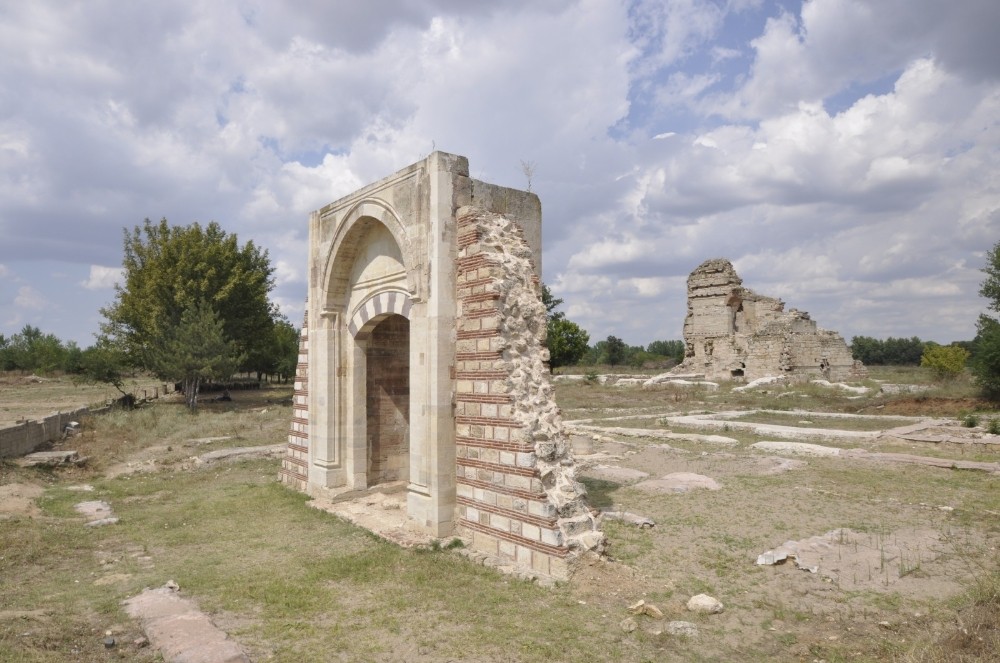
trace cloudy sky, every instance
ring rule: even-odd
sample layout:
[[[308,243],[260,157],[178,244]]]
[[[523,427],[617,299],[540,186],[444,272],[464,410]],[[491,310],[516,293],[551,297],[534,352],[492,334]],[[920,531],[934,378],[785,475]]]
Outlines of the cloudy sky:
[[[215,221],[267,249],[277,269],[275,300],[296,325],[302,317],[308,213],[439,149],[467,156],[475,178],[524,189],[523,161],[535,164],[532,188],[543,199],[545,280],[594,341],[613,333],[634,345],[681,337],[687,273],[708,257],[731,258],[747,286],[811,313],[821,326],[845,335],[913,336],[944,342],[971,338],[984,302],[977,295],[985,251],[1000,239],[1000,2],[993,0],[509,0],[501,2],[458,0],[174,0],[147,4],[118,0],[0,0],[0,334],[11,335],[28,323],[85,347],[91,344],[122,261],[122,228],[165,217],[176,224]]]

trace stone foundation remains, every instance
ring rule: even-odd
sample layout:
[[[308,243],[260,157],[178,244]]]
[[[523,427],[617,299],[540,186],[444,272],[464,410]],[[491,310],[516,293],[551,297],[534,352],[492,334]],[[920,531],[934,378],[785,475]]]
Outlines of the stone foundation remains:
[[[760,295],[743,286],[731,263],[725,259],[712,259],[704,262],[691,273],[687,281],[688,309],[683,331],[686,348],[685,360],[670,373],[698,373],[710,380],[752,380],[767,376],[785,376],[796,381],[818,376],[834,382],[866,377],[865,367],[853,358],[843,338],[836,332],[820,329],[807,313],[794,309],[785,312],[782,300]]]
[[[558,579],[569,577],[578,554],[604,545],[597,518],[588,510],[583,486],[575,480],[573,460],[549,380],[544,344],[545,314],[539,291],[541,210],[537,195],[471,180],[466,158],[439,152],[314,213],[310,222],[309,298],[301,339],[288,449],[280,474],[284,483],[317,496],[332,496],[405,479],[409,524],[432,537],[464,535],[475,548],[504,559],[526,572]]]

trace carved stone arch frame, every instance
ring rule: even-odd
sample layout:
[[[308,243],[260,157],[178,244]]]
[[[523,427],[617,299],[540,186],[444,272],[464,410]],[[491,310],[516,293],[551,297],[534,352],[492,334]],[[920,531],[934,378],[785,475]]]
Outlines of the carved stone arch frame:
[[[315,421],[316,441],[311,447],[311,482],[330,488],[364,489],[368,487],[366,419],[366,361],[367,333],[389,314],[397,313],[411,320],[412,299],[410,293],[416,290],[413,254],[404,221],[388,202],[367,196],[336,216],[339,220],[323,264],[321,311],[323,334],[316,337],[316,356],[325,365],[316,386],[320,399],[327,406],[319,408]],[[352,298],[351,274],[371,229],[378,226],[386,229],[399,251],[405,276],[405,283],[389,283],[367,296],[351,310],[346,309]]]
[[[418,293],[418,282],[412,244],[400,215],[387,202],[374,198],[366,198],[359,201],[346,211],[338,224],[323,270],[324,304],[327,309],[341,309],[347,304],[349,277],[358,248],[367,230],[375,223],[379,223],[388,230],[400,251],[406,276],[406,284],[410,297]]]

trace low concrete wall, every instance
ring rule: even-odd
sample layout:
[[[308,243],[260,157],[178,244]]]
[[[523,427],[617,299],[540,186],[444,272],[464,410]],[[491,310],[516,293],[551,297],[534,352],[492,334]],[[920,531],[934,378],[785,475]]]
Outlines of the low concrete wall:
[[[43,418],[35,420],[29,420],[4,428],[0,428],[0,458],[6,458],[22,456],[32,452],[41,445],[61,438],[65,427],[71,421],[77,420],[84,416],[102,414],[108,411],[110,407],[91,408],[84,406],[65,412],[54,412]],[[138,388],[133,392],[137,400],[148,400],[173,391],[173,385],[158,385],[153,387]]]
[[[90,413],[90,408],[84,407],[67,412],[57,412],[38,420],[29,420],[11,427],[0,429],[0,458],[15,457],[30,453],[45,442],[59,439],[66,424]]]

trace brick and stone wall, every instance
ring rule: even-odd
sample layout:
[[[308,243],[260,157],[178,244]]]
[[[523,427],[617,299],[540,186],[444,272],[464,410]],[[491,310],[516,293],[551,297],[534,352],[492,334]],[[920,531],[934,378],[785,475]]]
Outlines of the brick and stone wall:
[[[468,206],[458,211],[456,394],[457,494],[458,528],[472,540],[474,547],[545,575],[563,579],[569,574],[569,562],[581,552],[601,547],[604,538],[585,501],[585,489],[575,479],[570,449],[552,393],[544,345],[545,315],[529,250],[516,223],[504,217]]]
[[[288,438],[288,451],[282,462],[280,477],[282,482],[300,491],[308,491],[308,473],[309,441],[308,424],[308,314],[306,314],[300,334],[299,353],[294,383],[292,416]]]

